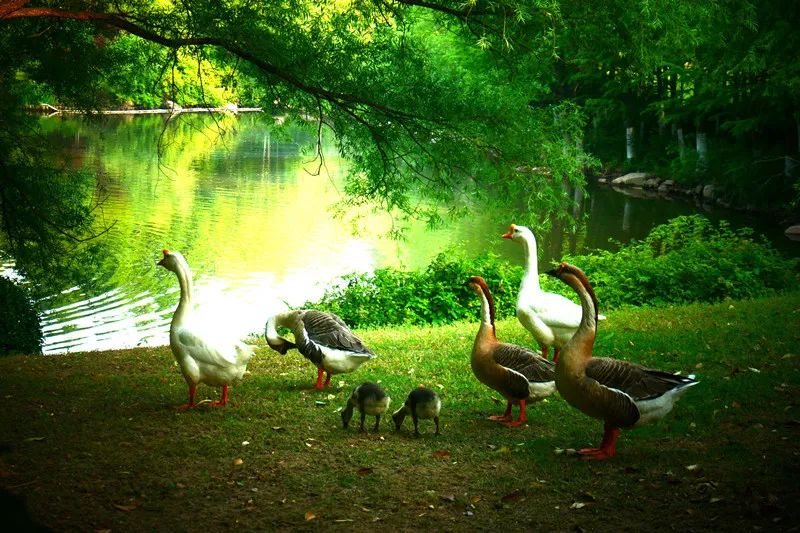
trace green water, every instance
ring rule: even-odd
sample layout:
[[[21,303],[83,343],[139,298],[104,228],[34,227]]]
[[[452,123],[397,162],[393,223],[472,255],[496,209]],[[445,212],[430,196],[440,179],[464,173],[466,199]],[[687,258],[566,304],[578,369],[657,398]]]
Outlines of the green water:
[[[101,237],[101,257],[91,263],[92,284],[63,287],[42,302],[46,353],[168,344],[169,321],[179,295],[175,275],[155,266],[164,248],[184,253],[195,276],[195,300],[217,325],[241,335],[262,330],[266,318],[273,312],[317,298],[341,275],[388,266],[421,269],[438,253],[456,249],[473,256],[489,250],[516,262],[522,262],[520,247],[500,237],[511,222],[526,223],[484,210],[433,231],[420,224],[411,224],[403,242],[386,237],[396,219],[371,209],[349,210],[337,218],[334,208],[342,198],[341,183],[346,164],[327,143],[323,167],[303,150],[311,136],[295,128],[284,134],[270,118],[256,113],[236,117],[180,116],[164,129],[164,116],[133,116],[42,118],[40,123],[48,143],[71,166],[93,170],[98,174],[98,192],[104,199],[97,222],[112,228]],[[609,247],[608,238],[624,241],[644,236],[652,226],[678,215],[696,212],[698,207],[690,203],[632,198],[607,189],[590,188],[590,197],[581,199],[574,214],[581,223],[557,224],[548,235],[539,235],[541,264],[560,258],[562,252]],[[712,210],[711,217],[735,218],[735,223],[760,226],[777,236],[780,229],[757,220]]]

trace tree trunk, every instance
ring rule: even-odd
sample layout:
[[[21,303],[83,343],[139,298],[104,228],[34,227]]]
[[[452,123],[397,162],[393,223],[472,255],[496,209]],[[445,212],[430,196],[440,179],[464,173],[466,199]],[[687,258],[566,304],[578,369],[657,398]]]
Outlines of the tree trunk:
[[[626,127],[626,156],[629,163],[634,157],[634,127]]]
[[[679,153],[679,157],[680,161],[684,161],[685,151],[685,143],[683,129],[681,128],[677,128],[677,134]]]
[[[698,157],[696,167],[696,173],[701,174],[705,173],[707,169],[707,142],[706,133],[698,131],[696,134],[696,149]]]

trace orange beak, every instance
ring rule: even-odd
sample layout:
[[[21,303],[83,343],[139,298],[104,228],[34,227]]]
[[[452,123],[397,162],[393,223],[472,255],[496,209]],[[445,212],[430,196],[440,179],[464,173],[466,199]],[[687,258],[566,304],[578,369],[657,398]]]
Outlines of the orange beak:
[[[512,237],[512,233],[516,227],[515,224],[511,224],[508,232],[502,235],[501,237],[507,239],[511,239]]]

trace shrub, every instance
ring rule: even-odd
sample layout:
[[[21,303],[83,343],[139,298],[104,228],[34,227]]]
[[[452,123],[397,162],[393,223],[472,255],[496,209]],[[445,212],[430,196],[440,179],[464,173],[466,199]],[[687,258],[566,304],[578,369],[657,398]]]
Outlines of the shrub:
[[[726,298],[741,299],[771,294],[797,285],[797,260],[784,258],[762,237],[756,238],[750,228],[733,230],[725,220],[716,225],[700,215],[677,217],[662,225],[655,227],[645,239],[622,245],[618,251],[600,251],[591,254],[564,258],[583,269],[595,288],[602,307],[611,308],[627,305],[640,306],[658,306],[681,303],[718,301]]]
[[[624,306],[660,306],[680,303],[717,301],[727,298],[741,299],[771,294],[798,285],[797,260],[784,258],[762,237],[757,239],[749,228],[733,230],[725,220],[715,225],[701,215],[679,217],[653,229],[645,239],[623,245],[616,251],[602,251],[563,258],[584,270],[594,286],[602,309]],[[380,269],[371,274],[353,274],[344,277],[341,283],[326,292],[319,302],[306,302],[304,306],[335,312],[353,327],[362,328],[401,324],[440,324],[462,319],[477,319],[480,303],[472,291],[463,285],[469,276],[482,275],[494,294],[498,318],[514,315],[517,292],[523,269],[488,253],[472,260],[440,254],[423,272],[405,272],[390,268]],[[560,281],[541,273],[540,280],[543,290],[562,294],[574,299],[574,292]]]
[[[37,313],[25,289],[17,285],[7,278],[0,276],[0,301],[4,303],[0,308],[0,354],[5,355],[13,353],[41,354],[41,346],[43,337]]]
[[[484,277],[492,290],[496,301],[499,317],[513,314],[517,288],[522,274],[522,268],[500,260],[496,255],[486,254],[470,260],[441,253],[423,272],[409,272],[388,268],[379,269],[370,274],[352,274],[343,277],[341,282],[325,293],[319,302],[306,302],[304,306],[335,312],[350,326],[360,328],[402,324],[441,324],[463,319],[478,318],[480,303],[473,291],[464,285],[469,276],[480,275]]]

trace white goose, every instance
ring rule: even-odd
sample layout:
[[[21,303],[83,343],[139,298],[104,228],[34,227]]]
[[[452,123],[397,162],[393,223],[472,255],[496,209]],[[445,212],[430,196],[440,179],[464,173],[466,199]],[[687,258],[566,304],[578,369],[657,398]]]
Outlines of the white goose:
[[[196,407],[195,399],[196,385],[202,383],[222,388],[220,400],[212,402],[212,407],[227,405],[229,384],[242,378],[249,360],[253,354],[254,347],[234,340],[229,340],[212,335],[208,328],[201,327],[193,322],[192,289],[192,273],[186,260],[179,252],[171,252],[165,249],[162,258],[157,264],[175,273],[180,284],[180,301],[173,315],[170,327],[170,346],[174,356],[189,387],[189,402],[178,408],[189,409]]]
[[[543,357],[547,358],[549,345],[554,347],[554,363],[558,360],[560,349],[565,345],[578,329],[582,314],[581,307],[564,296],[543,291],[540,286],[539,277],[536,239],[528,227],[511,224],[508,232],[502,235],[502,238],[510,239],[523,245],[525,253],[525,271],[520,285],[516,308],[516,314],[523,327],[529,331],[540,345]],[[601,320],[606,317],[600,315]]]
[[[265,336],[270,347],[284,355],[290,348],[295,348],[319,369],[315,389],[321,389],[329,385],[332,375],[354,371],[363,363],[377,356],[356,337],[342,319],[335,314],[314,310],[295,310],[277,314],[269,318],[265,327]],[[287,327],[294,333],[294,343],[278,336],[277,327]],[[327,377],[323,385],[323,373],[327,373]]]

